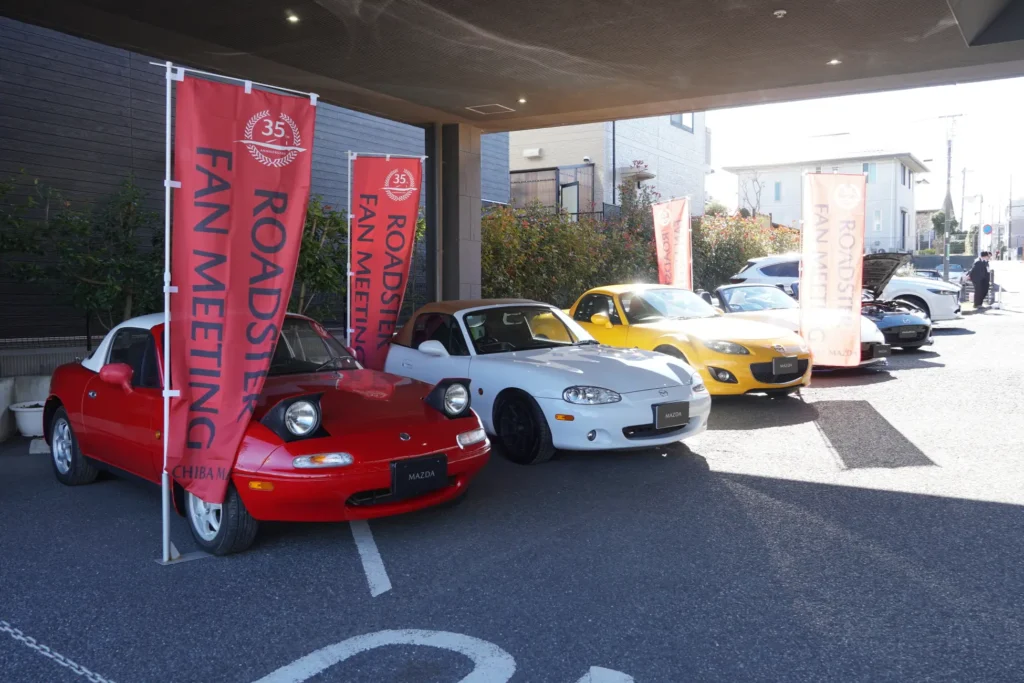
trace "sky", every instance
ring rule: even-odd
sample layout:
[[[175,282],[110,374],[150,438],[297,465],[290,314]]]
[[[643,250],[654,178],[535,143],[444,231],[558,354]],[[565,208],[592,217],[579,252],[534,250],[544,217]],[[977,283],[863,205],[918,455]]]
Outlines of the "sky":
[[[708,111],[705,122],[712,131],[712,175],[707,177],[706,193],[730,208],[737,207],[737,176],[722,170],[723,166],[764,163],[776,159],[791,159],[798,150],[801,159],[831,154],[833,149],[864,150],[868,149],[910,152],[931,170],[920,177],[929,183],[916,185],[915,209],[941,208],[946,190],[946,139],[953,120],[952,196],[956,215],[960,217],[962,196],[968,226],[977,223],[980,209],[982,222],[996,223],[1005,218],[1013,176],[1015,203],[1024,202],[1024,78],[1010,79]],[[966,192],[962,192],[966,167]],[[960,114],[955,120],[941,117]]]

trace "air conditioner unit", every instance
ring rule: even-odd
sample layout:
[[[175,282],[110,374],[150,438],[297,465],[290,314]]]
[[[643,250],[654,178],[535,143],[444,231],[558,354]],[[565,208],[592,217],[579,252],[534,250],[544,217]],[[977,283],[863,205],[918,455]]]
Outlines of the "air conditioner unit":
[[[542,157],[542,148],[529,148],[523,150],[522,155],[525,158],[529,159],[533,159]]]

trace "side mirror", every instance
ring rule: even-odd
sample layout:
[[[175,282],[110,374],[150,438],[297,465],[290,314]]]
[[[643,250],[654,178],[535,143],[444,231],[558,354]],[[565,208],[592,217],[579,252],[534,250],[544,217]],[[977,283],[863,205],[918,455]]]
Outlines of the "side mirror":
[[[596,326],[603,327],[611,330],[612,326],[608,313],[596,313],[590,317],[590,323]]]
[[[448,352],[441,342],[434,340],[427,340],[420,344],[418,348],[420,352],[430,356],[441,358],[450,357]]]
[[[712,305],[713,301],[711,293],[706,291],[701,291],[700,296],[707,304]]]
[[[99,374],[100,380],[108,384],[122,387],[126,394],[132,393],[131,381],[133,376],[133,370],[127,363],[110,363],[102,367]]]

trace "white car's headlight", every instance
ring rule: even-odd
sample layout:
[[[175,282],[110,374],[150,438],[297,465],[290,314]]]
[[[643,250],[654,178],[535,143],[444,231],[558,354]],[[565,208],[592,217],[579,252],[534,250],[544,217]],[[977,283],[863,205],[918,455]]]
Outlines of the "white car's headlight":
[[[284,423],[289,432],[296,436],[304,436],[313,432],[317,427],[320,420],[319,411],[316,405],[309,401],[296,401],[287,408],[284,417]]]
[[[292,463],[294,467],[300,469],[308,469],[342,467],[353,464],[353,458],[351,454],[347,453],[328,453],[326,454],[310,455],[294,457]]]
[[[580,405],[589,405],[615,403],[621,401],[621,395],[616,392],[606,389],[598,387],[584,386],[573,386],[564,390],[563,395],[563,399],[567,402]]]
[[[463,384],[455,383],[446,388],[443,401],[445,411],[452,416],[461,414],[466,408],[469,402],[469,392]]]
[[[734,355],[750,355],[748,349],[736,343],[723,340],[710,340],[701,342],[708,348],[719,353]]]
[[[707,391],[706,387],[701,379],[696,378],[691,386],[691,391],[694,393],[704,393]]]
[[[462,433],[457,436],[457,441],[460,447],[464,448],[468,446],[482,442],[486,440],[486,432],[482,429],[476,429]]]

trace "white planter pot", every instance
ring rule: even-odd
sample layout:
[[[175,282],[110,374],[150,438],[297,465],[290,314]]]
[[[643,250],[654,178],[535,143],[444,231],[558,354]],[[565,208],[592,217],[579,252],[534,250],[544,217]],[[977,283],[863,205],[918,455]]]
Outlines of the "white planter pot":
[[[42,401],[30,401],[11,405],[10,410],[14,412],[18,430],[24,437],[40,437],[44,435],[43,422],[43,417],[44,405]]]

